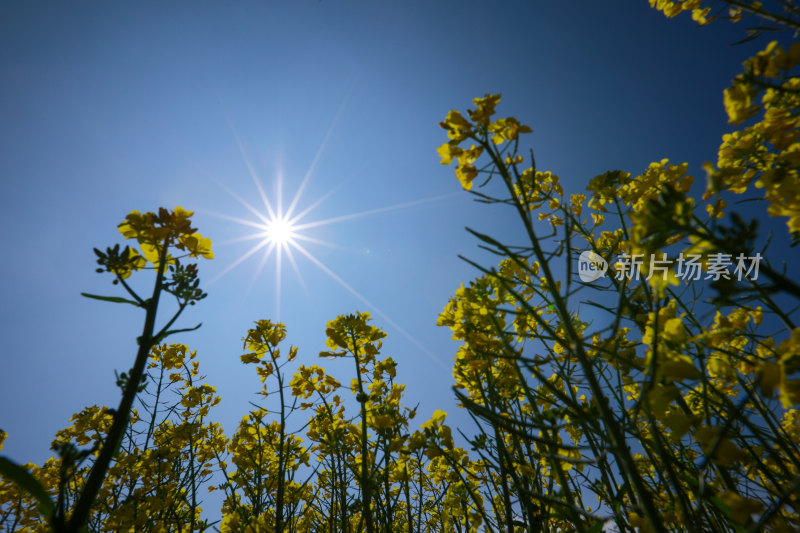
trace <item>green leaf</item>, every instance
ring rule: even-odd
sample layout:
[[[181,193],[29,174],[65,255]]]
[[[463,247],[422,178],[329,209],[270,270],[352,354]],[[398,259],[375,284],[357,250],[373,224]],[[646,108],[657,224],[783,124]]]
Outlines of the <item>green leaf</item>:
[[[53,513],[55,508],[49,494],[37,479],[30,474],[26,469],[3,456],[0,456],[0,474],[14,482],[36,499],[39,503],[39,510],[40,514],[49,520]]]
[[[598,520],[590,527],[585,531],[588,533],[599,533],[604,530],[603,529],[605,522],[602,520]]]
[[[140,308],[140,304],[132,300],[129,300],[121,297],[105,296],[96,295],[82,292],[81,295],[85,297],[94,299],[116,303],[127,303],[135,306]]]

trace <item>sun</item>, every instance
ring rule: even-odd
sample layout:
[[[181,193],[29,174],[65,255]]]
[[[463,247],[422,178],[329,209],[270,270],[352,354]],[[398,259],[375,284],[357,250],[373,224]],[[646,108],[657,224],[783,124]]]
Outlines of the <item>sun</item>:
[[[227,244],[244,241],[256,241],[254,245],[214,276],[206,285],[210,285],[260,251],[262,255],[247,291],[252,289],[269,258],[274,256],[274,278],[275,316],[280,319],[281,300],[284,260],[288,262],[303,288],[309,293],[296,259],[302,257],[321,270],[348,292],[383,319],[411,342],[433,362],[446,372],[450,372],[450,366],[443,363],[438,357],[338,275],[305,247],[309,245],[319,245],[337,248],[344,248],[334,243],[324,241],[307,234],[310,229],[436,202],[461,195],[460,191],[342,215],[331,218],[309,221],[305,218],[338,189],[338,185],[301,210],[297,207],[333,128],[332,124],[304,177],[300,181],[288,207],[284,210],[283,193],[283,174],[279,169],[274,180],[274,194],[267,194],[235,131],[233,133],[245,164],[252,178],[263,206],[256,207],[230,189],[221,181],[216,182],[254,216],[255,220],[242,218],[209,211],[212,215],[255,229],[255,233],[231,239]]]
[[[266,239],[271,243],[278,246],[287,246],[293,244],[295,244],[294,237],[297,237],[295,226],[292,223],[287,217],[274,217],[266,226]]]

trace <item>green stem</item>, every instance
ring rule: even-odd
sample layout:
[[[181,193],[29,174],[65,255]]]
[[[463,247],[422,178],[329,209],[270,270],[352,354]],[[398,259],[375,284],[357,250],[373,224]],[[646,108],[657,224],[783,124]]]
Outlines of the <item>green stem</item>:
[[[545,253],[541,246],[528,216],[526,207],[521,204],[514,191],[513,180],[502,160],[487,140],[475,139],[483,145],[498,169],[520,217],[524,223],[527,234],[541,267],[548,286],[551,290],[556,308],[564,326],[566,336],[570,341],[569,345],[575,347],[576,357],[585,375],[589,389],[597,400],[600,417],[608,433],[609,442],[621,469],[632,484],[638,503],[652,528],[658,533],[667,533],[650,493],[639,472],[614,414],[605,400],[605,395],[594,373],[594,366],[583,348],[583,341],[573,326],[565,301],[556,289],[557,285]]]
[[[287,455],[288,453],[286,441],[286,406],[284,394],[283,379],[276,356],[271,346],[270,353],[273,365],[275,367],[280,401],[280,414],[278,472],[276,504],[276,516],[275,529],[276,533],[282,533],[284,529],[284,521],[285,473],[288,461]]]
[[[354,332],[351,332],[351,337],[353,344],[353,353],[356,366],[359,391],[359,399],[361,415],[361,476],[360,474],[362,489],[362,519],[365,523],[367,533],[373,533],[374,527],[371,511],[371,482],[368,465],[367,418],[366,402],[367,404],[366,394],[364,391],[359,358],[357,339]]]
[[[158,269],[152,297],[147,303],[145,322],[142,335],[139,340],[139,347],[133,369],[132,369],[121,400],[113,419],[111,427],[68,522],[62,530],[67,533],[77,533],[87,521],[93,504],[101,487],[112,460],[120,444],[129,420],[131,410],[142,378],[149,353],[152,347],[156,316],[166,265],[168,242],[164,241],[160,252]]]

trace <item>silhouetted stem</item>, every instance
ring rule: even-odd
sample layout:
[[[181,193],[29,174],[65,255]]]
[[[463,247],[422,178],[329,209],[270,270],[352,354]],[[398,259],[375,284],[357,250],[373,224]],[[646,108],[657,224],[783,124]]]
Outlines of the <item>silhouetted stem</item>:
[[[112,425],[69,520],[63,530],[67,533],[77,533],[87,521],[93,504],[101,487],[113,457],[116,453],[128,424],[131,410],[142,378],[149,353],[152,346],[156,315],[163,282],[168,243],[164,242],[160,252],[158,269],[152,298],[147,302],[145,322],[142,335],[139,340],[139,347],[134,365],[129,376],[121,401],[113,419]]]

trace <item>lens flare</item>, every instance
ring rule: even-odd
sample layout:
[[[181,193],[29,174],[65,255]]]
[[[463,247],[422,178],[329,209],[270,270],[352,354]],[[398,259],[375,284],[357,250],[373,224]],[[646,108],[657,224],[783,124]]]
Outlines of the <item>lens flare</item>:
[[[283,257],[285,255],[302,286],[308,291],[296,260],[294,252],[307,259],[389,324],[445,372],[451,369],[409,333],[354,288],[341,278],[300,243],[305,242],[337,248],[342,246],[315,238],[306,234],[306,230],[351,220],[436,202],[454,197],[461,193],[453,193],[396,204],[314,221],[304,220],[310,213],[339,188],[335,188],[295,215],[295,211],[333,127],[333,123],[287,209],[283,210],[283,174],[279,171],[275,178],[275,195],[270,200],[232,125],[232,130],[243,159],[263,203],[263,208],[256,207],[230,189],[222,182],[217,183],[257,219],[253,220],[216,213],[211,214],[256,229],[256,233],[232,239],[229,243],[256,240],[251,249],[240,256],[208,282],[207,287],[224,276],[256,253],[263,250],[261,258],[248,291],[259,277],[266,263],[271,257],[275,256],[275,314],[280,317],[282,285]]]

